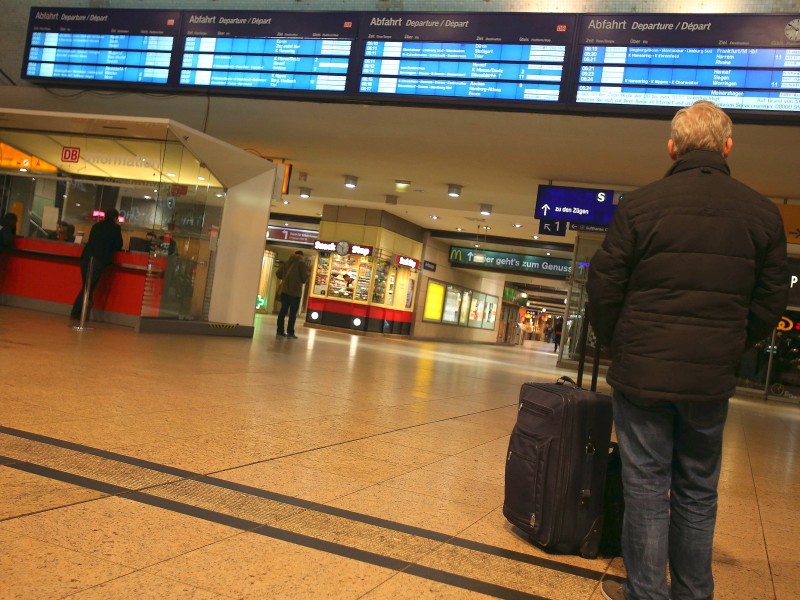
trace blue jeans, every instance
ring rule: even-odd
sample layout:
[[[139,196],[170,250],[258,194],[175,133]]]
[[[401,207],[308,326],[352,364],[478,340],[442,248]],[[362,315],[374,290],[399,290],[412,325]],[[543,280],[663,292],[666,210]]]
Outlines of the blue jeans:
[[[713,598],[712,549],[717,509],[717,489],[720,473],[723,431],[728,409],[728,401],[693,402],[643,401],[627,397],[615,391],[613,395],[614,420],[621,455],[625,505],[622,539],[622,550],[628,578],[624,588],[627,600],[666,600],[670,597],[666,574],[668,566],[671,576],[671,599],[676,600],[699,600]]]

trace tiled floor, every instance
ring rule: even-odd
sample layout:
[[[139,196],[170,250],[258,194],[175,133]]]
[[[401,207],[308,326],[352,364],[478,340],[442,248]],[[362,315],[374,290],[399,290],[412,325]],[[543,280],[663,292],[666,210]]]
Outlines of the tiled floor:
[[[385,599],[493,597],[598,600],[601,576],[625,573],[620,560],[544,555],[512,530],[501,514],[504,460],[520,384],[528,379],[553,380],[559,373],[549,346],[533,349],[419,342],[300,329],[298,341],[274,337],[274,318],[259,317],[255,339],[137,334],[128,329],[97,323],[94,331],[74,332],[64,317],[0,307],[0,364],[4,372],[0,406],[0,598],[358,598]],[[715,562],[718,599],[800,599],[797,546],[800,535],[800,407],[736,398],[727,426]]]

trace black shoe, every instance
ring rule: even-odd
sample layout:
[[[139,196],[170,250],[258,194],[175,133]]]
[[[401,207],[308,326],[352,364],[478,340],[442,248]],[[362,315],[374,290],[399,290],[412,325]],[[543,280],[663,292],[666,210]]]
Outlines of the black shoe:
[[[298,336],[297,336],[293,334],[289,334],[285,336],[290,339],[298,339]]]
[[[281,332],[277,332],[276,335],[276,337],[287,337],[286,333]]]
[[[611,579],[602,580],[601,591],[603,598],[610,600],[625,600],[625,597],[622,583]]]

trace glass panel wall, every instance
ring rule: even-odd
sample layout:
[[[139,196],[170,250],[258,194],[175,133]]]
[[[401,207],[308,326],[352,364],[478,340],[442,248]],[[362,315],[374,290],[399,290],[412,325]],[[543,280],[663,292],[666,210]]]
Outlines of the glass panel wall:
[[[219,233],[226,191],[212,173],[170,133],[165,140],[122,139],[109,137],[24,133],[0,130],[0,142],[27,152],[52,146],[55,140],[61,147],[74,149],[74,162],[61,162],[57,173],[32,170],[24,174],[7,170],[2,175],[2,199],[5,210],[18,209],[22,215],[17,233],[28,237],[85,244],[91,228],[109,208],[119,210],[125,251],[148,254],[147,280],[141,316],[206,321],[215,246]]]

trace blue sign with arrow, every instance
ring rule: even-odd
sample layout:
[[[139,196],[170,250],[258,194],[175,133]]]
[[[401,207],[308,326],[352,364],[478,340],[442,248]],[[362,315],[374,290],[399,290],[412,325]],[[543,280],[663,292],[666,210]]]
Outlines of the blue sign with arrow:
[[[539,185],[534,218],[552,221],[565,221],[590,225],[604,226],[609,224],[615,210],[613,190],[608,190],[546,185]]]

